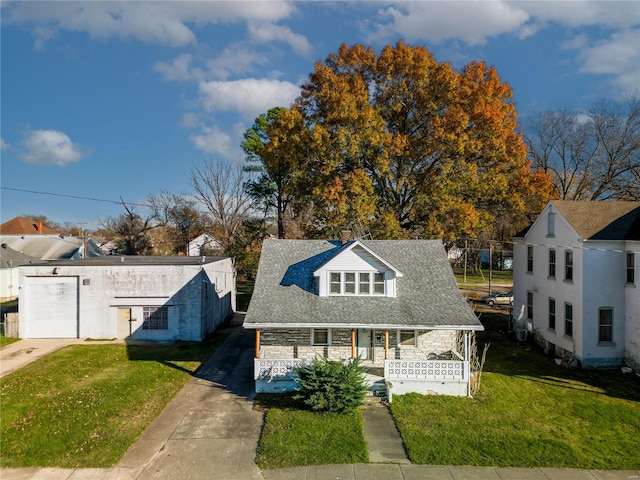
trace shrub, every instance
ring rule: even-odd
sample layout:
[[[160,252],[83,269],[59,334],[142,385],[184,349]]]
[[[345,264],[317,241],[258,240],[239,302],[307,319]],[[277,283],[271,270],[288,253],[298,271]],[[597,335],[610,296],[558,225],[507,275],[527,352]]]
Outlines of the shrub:
[[[300,366],[295,371],[298,377],[297,381],[300,387],[293,399],[301,400],[314,411],[341,412],[347,412],[352,411],[363,404],[367,388],[364,382],[364,368],[357,359],[350,363],[329,360],[325,358],[317,357],[310,363]]]

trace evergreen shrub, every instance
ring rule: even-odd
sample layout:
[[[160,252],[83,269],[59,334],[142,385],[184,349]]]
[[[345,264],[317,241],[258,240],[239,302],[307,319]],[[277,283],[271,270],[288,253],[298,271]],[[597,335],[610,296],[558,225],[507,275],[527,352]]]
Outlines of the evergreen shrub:
[[[295,372],[299,377],[297,381],[300,387],[293,398],[301,401],[313,411],[334,412],[348,412],[353,411],[363,403],[367,388],[364,381],[364,375],[365,369],[358,358],[349,364],[320,357],[316,357],[310,364],[306,364],[296,368]]]

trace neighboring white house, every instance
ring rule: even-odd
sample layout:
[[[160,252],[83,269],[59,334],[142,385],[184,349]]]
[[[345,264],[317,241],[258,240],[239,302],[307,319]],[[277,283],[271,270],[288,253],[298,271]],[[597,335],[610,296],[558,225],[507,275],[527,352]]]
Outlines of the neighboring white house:
[[[20,338],[126,338],[156,340],[181,340],[200,341],[215,330],[235,310],[235,274],[231,257],[190,257],[106,256],[97,258],[52,261],[20,267]]]
[[[362,240],[342,242],[316,240],[267,240],[263,244],[254,291],[243,326],[256,331],[256,347],[254,372],[257,392],[276,392],[296,388],[292,369],[319,356],[348,362],[359,357],[391,400],[392,395],[413,392],[468,396],[471,387],[470,348],[473,332],[484,329],[460,292],[441,241]]]
[[[550,201],[532,225],[514,238],[514,319],[518,328],[527,330],[546,351],[562,359],[567,364],[586,368],[628,366],[640,371],[640,202],[602,201],[596,202]]]
[[[19,289],[19,266],[26,264],[38,262],[40,260],[11,249],[6,243],[2,243],[0,249],[0,301],[14,300],[18,295]]]
[[[206,254],[212,252],[221,251],[222,246],[218,240],[212,235],[208,233],[204,233],[189,242],[189,251],[188,256],[198,256]]]

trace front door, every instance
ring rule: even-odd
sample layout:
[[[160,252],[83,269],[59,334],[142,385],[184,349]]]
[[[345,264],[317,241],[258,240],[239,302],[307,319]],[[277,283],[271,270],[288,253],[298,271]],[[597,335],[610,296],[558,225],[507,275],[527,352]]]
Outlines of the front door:
[[[357,338],[358,356],[363,360],[369,360],[373,357],[371,356],[372,336],[372,331],[369,329],[358,329],[357,334]]]

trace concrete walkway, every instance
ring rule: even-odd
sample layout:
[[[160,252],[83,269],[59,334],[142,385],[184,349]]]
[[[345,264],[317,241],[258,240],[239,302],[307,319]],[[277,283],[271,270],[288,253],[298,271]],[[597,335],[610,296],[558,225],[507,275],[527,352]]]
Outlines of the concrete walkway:
[[[363,408],[364,427],[371,464],[313,466],[260,471],[254,461],[263,418],[261,413],[253,410],[253,334],[238,326],[242,318],[237,318],[229,338],[174,398],[114,468],[92,469],[30,468],[0,469],[0,479],[5,480],[201,480],[432,480],[640,480],[640,465],[638,471],[608,471],[538,468],[533,469],[453,466],[426,466],[409,464],[400,438],[387,408],[381,405],[371,405]],[[4,375],[71,342],[67,341],[38,341],[22,340],[0,350],[1,369]]]

